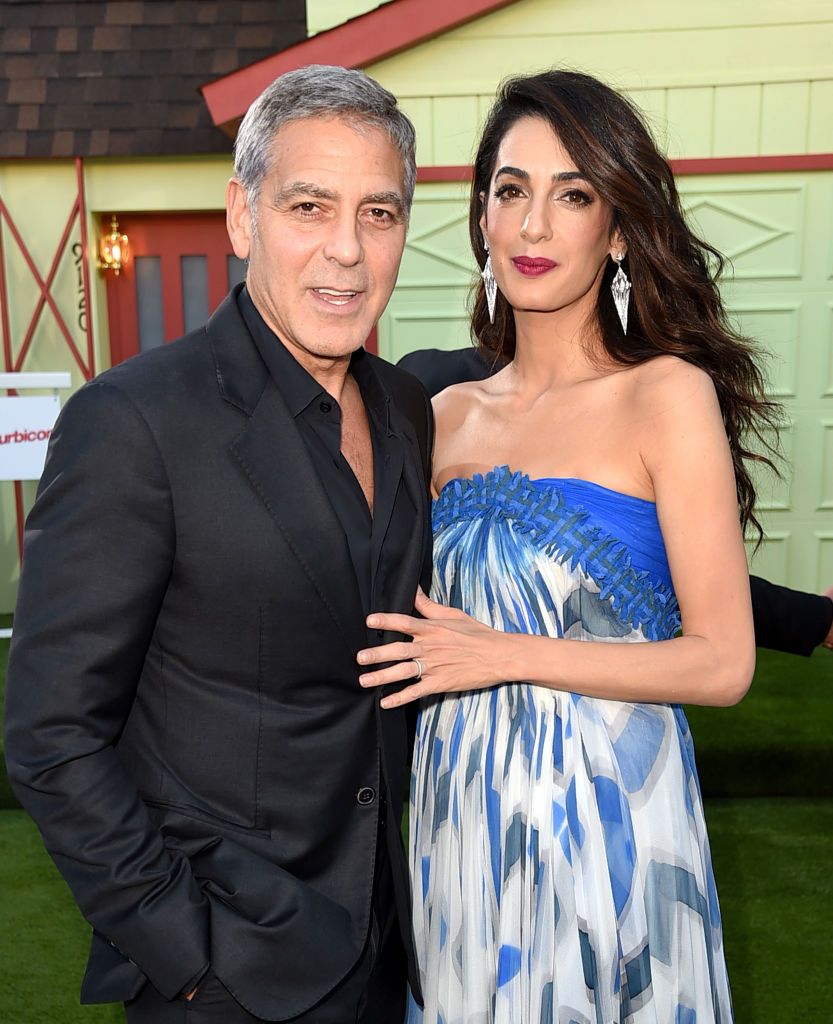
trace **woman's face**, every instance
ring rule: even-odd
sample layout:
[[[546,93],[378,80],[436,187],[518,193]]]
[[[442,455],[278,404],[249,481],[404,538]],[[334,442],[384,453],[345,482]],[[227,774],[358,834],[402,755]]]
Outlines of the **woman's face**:
[[[617,231],[611,236],[611,210],[577,168],[552,128],[540,118],[528,117],[515,122],[501,141],[488,195],[484,195],[480,226],[491,253],[494,274],[499,288],[515,311],[549,312],[580,306],[589,312],[594,306],[603,271],[609,255],[624,253],[625,247]]]

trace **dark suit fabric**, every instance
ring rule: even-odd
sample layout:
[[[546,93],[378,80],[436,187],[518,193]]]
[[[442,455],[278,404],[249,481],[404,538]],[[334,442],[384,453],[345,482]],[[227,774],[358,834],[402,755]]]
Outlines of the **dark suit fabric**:
[[[825,639],[833,623],[833,601],[826,597],[792,590],[754,576],[750,579],[756,639],[757,645],[793,654],[807,656]]]
[[[757,646],[794,654],[808,655],[827,637],[833,618],[833,601],[823,596],[792,590],[754,576],[750,579],[756,642]],[[493,371],[475,348],[454,350],[425,349],[409,353],[400,360],[398,365],[414,375],[421,381],[431,397],[450,386],[467,381],[485,379]]]
[[[399,360],[398,365],[419,379],[431,398],[449,386],[469,381],[485,379],[491,375],[490,363],[474,348],[455,350],[424,349],[408,353]]]
[[[147,979],[169,1000],[207,965],[248,1012],[266,1020],[287,1020],[320,1001],[351,971],[363,952],[369,929],[381,786],[387,801],[386,837],[397,903],[414,984],[407,869],[399,831],[409,740],[405,711],[380,711],[377,695],[359,689],[357,649],[394,638],[367,630],[346,539],[310,463],[308,453],[240,315],[232,292],[203,330],[112,369],[72,396],[58,420],[27,533],[7,686],[6,751],[11,781],[95,932],[81,1000],[99,1002],[133,999]],[[431,446],[430,408],[416,380],[372,356],[373,368],[390,398],[387,444],[393,471],[385,480],[390,530],[409,531],[408,555],[392,565],[382,547],[373,584],[384,609],[410,613],[417,583],[430,580],[430,534],[425,477]]]

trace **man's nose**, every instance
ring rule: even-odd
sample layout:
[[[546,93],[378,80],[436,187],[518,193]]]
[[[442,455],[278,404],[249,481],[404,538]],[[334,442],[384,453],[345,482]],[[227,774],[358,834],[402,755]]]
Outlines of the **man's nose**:
[[[341,217],[332,225],[332,229],[325,242],[323,253],[326,258],[348,267],[362,262],[364,256],[362,244],[356,220],[353,216]]]

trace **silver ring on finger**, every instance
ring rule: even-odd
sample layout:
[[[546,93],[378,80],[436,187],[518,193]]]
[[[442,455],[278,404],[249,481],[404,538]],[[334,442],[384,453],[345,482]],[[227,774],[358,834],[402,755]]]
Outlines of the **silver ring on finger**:
[[[416,667],[417,671],[415,678],[416,681],[419,681],[422,677],[423,673],[425,669],[424,663],[419,659],[415,658],[416,659],[412,659]]]

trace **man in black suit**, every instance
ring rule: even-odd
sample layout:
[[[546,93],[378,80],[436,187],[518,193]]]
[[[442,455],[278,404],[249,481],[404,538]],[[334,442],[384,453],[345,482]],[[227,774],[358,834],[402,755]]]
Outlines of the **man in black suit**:
[[[249,262],[246,286],[234,289],[202,330],[104,373],[70,399],[59,420],[29,522],[8,675],[6,752],[11,781],[95,932],[81,999],[86,1002],[126,1001],[129,1024],[284,1021],[306,1024],[401,1024],[407,973],[418,996],[411,940],[407,867],[399,831],[409,745],[405,712],[379,710],[379,695],[359,688],[356,652],[392,638],[364,624],[372,608],[411,612],[417,585],[431,579],[427,479],[432,437],[431,407],[416,380],[361,348],[391,294],[402,252],[415,179],[413,128],[390,94],[360,72],[313,66],[281,77],[254,103],[240,128],[227,200],[228,225],[235,253]]]
[[[757,646],[808,656],[820,644],[833,650],[833,590],[821,595],[795,591],[752,575],[750,580],[756,640]],[[463,382],[485,379],[501,366],[488,360],[474,347],[454,350],[425,349],[412,352],[400,359],[398,365],[418,378],[432,397],[449,386]]]

